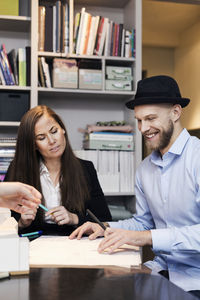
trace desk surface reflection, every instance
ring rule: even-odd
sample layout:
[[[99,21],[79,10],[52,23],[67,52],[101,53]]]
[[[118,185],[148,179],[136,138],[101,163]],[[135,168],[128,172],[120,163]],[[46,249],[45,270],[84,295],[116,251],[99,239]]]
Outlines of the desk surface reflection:
[[[36,268],[31,270],[29,276],[19,276],[11,277],[11,279],[4,279],[0,281],[0,299],[9,300],[42,300],[46,299],[51,300],[62,300],[67,299],[80,300],[111,300],[109,299],[121,300],[195,300],[196,298],[177,287],[164,278],[164,277],[141,273],[136,273],[118,274],[112,272],[112,270],[104,269],[67,268]]]

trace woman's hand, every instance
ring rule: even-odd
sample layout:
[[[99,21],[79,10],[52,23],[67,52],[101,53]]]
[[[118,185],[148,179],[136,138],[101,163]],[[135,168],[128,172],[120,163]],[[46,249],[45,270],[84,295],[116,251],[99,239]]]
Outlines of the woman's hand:
[[[28,209],[24,212],[26,213],[21,214],[21,218],[19,220],[18,224],[20,228],[25,228],[31,225],[32,221],[35,219],[37,211],[36,207],[35,209]]]
[[[63,224],[73,225],[77,225],[79,221],[78,216],[75,214],[70,212],[63,206],[60,206],[53,208],[48,211],[45,215],[46,216],[51,216],[51,219],[56,223],[59,225],[65,225]]]

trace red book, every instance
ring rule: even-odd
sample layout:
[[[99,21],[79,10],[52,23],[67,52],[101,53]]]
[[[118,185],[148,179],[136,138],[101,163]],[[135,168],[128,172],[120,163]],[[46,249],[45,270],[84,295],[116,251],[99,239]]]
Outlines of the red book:
[[[99,50],[101,37],[103,29],[104,19],[104,17],[102,17],[99,24],[97,36],[97,41],[95,49],[95,54],[97,54]]]
[[[115,24],[114,31],[113,44],[113,49],[112,56],[115,56],[115,52],[116,42],[117,28],[117,25],[119,24]]]
[[[115,56],[118,56],[119,40],[119,24],[115,24],[117,25],[116,33],[115,48]]]

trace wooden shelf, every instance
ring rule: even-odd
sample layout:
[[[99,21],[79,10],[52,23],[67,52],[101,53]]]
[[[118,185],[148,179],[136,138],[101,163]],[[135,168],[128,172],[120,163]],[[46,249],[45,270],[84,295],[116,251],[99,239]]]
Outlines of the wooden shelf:
[[[68,54],[62,53],[51,52],[39,51],[38,54],[38,56],[49,57],[58,57],[67,58],[84,59],[101,60],[121,61],[124,62],[135,62],[136,59],[134,58],[119,57],[115,56],[100,56],[94,55],[90,56],[86,55]]]
[[[24,86],[9,85],[0,85],[0,90],[15,90],[26,91],[30,91],[31,89],[30,87]]]
[[[106,0],[77,0],[76,3],[77,5],[86,6],[101,6],[108,7],[119,8],[123,8],[128,2],[128,0],[108,0],[110,1]]]
[[[133,91],[120,91],[96,90],[91,90],[73,89],[69,89],[49,88],[39,87],[38,90],[39,93],[44,93],[48,94],[51,93],[56,93],[77,94],[77,96],[82,94],[95,95],[101,95],[105,97],[105,95],[109,97],[109,96],[113,96],[116,98],[126,99],[134,96],[135,92]]]
[[[3,126],[8,127],[18,127],[20,123],[21,122],[7,121],[0,121],[0,127],[5,127]]]
[[[30,30],[31,18],[29,17],[18,16],[14,16],[0,15],[0,27],[1,31],[5,31],[22,32],[30,32]]]

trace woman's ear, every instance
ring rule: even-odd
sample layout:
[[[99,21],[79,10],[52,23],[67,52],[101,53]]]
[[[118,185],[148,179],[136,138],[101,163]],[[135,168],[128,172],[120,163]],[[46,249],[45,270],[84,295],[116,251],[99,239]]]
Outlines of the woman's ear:
[[[66,130],[62,129],[63,131],[64,136],[65,135],[65,131]]]

